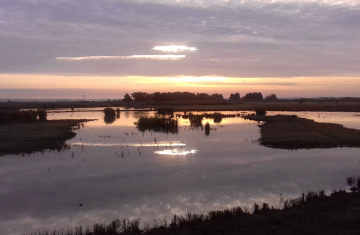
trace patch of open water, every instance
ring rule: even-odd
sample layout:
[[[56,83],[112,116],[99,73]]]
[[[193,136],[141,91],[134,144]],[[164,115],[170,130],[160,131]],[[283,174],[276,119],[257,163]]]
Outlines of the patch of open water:
[[[130,111],[121,111],[120,117],[110,124],[105,124],[102,112],[49,113],[48,119],[75,118],[95,118],[99,120],[86,123],[84,128],[77,130],[77,136],[68,142],[72,148],[63,152],[54,152],[38,153],[24,157],[11,155],[0,158],[0,234],[17,234],[36,231],[66,228],[82,225],[86,226],[121,218],[140,218],[141,222],[151,222],[155,219],[163,220],[171,218],[173,214],[200,213],[237,206],[250,207],[256,202],[266,202],[274,206],[279,206],[279,195],[282,194],[286,197],[296,197],[309,190],[331,190],[345,187],[345,178],[349,176],[359,176],[359,148],[345,148],[302,150],[283,150],[267,148],[259,145],[256,140],[260,137],[258,123],[238,118],[223,118],[220,124],[208,119],[203,119],[203,124],[209,122],[211,128],[209,136],[205,135],[205,129],[191,127],[188,119],[179,119],[180,128],[178,134],[170,134],[155,132],[141,132],[133,125],[137,118],[150,112]],[[283,114],[294,114],[318,121],[340,123],[347,127],[360,129],[360,120],[359,113],[291,112],[269,112],[268,115]]]

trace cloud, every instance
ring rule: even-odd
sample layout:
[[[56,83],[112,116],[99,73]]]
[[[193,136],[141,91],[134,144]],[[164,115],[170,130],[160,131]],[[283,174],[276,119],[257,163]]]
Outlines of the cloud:
[[[166,52],[177,52],[190,51],[194,51],[198,50],[197,48],[193,47],[188,47],[184,45],[173,45],[169,46],[157,46],[152,49],[157,50],[158,50]]]
[[[0,73],[49,74],[79,74],[137,76],[174,76],[178,75],[199,76],[214,74],[221,76],[241,77],[336,76],[355,76],[359,74],[360,51],[355,49],[360,47],[359,35],[357,34],[360,11],[359,1],[322,0],[318,1],[266,0],[222,1],[137,1],[108,1],[86,0],[53,2],[42,0],[31,1],[9,0],[1,0],[0,23]],[[186,59],[173,57],[165,58],[153,56],[154,47],[160,52],[179,53],[186,55]],[[87,60],[87,63],[58,63],[59,56],[63,60]],[[88,56],[76,58],[80,55],[130,55],[125,57],[109,56]],[[196,2],[209,5],[206,7],[199,7]],[[171,63],[175,59],[178,63]]]
[[[178,60],[186,57],[184,56],[186,55],[134,55],[130,56],[97,56],[77,57],[58,57],[54,59],[59,60],[72,61],[91,60],[109,60],[128,59],[144,59],[163,60]]]

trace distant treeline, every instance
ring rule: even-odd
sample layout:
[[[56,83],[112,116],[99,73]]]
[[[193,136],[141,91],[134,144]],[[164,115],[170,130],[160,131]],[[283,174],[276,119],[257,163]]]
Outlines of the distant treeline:
[[[161,102],[178,101],[202,101],[206,100],[215,101],[221,101],[225,100],[222,94],[215,93],[215,94],[200,93],[182,92],[162,92],[164,93],[158,92],[153,93],[139,92],[135,92],[130,95],[126,93],[123,100],[125,102],[129,102],[134,101],[138,102],[149,101]],[[241,98],[240,93],[232,93],[228,99],[232,101],[241,100],[264,100],[263,96],[261,92],[256,92],[248,93]],[[276,94],[271,94],[267,96],[266,95],[265,99],[274,100],[278,99]]]
[[[135,92],[130,95],[129,94],[125,94],[124,99],[124,101],[153,101],[157,102],[170,101],[177,101],[181,100],[185,101],[194,100],[224,100],[223,96],[224,95],[215,93],[215,94],[200,93],[182,92],[166,92],[162,93],[158,92],[152,93],[151,94],[144,92]]]

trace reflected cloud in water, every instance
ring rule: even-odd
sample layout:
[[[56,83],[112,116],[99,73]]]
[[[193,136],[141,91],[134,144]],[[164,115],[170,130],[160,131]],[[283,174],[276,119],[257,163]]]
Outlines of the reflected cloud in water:
[[[179,141],[169,142],[159,141],[161,142],[151,143],[99,143],[81,142],[76,142],[71,144],[75,145],[82,146],[80,145],[89,146],[101,146],[105,147],[116,146],[124,146],[143,147],[164,147],[181,146],[185,146],[187,145]]]
[[[173,155],[177,156],[182,155],[193,154],[197,152],[199,150],[192,150],[188,151],[180,149],[176,149],[170,150],[172,149],[165,149],[167,150],[158,151],[154,152],[158,155]]]
[[[358,149],[354,148],[321,149],[293,151],[266,148],[254,143],[261,136],[256,122],[247,121],[241,118],[223,118],[220,126],[212,119],[203,118],[204,126],[208,121],[211,135],[205,137],[204,130],[192,129],[188,119],[179,119],[179,135],[168,135],[161,132],[138,132],[134,124],[135,119],[130,111],[110,125],[104,125],[102,112],[75,112],[73,113],[53,113],[51,119],[82,118],[96,118],[100,120],[86,123],[85,128],[76,131],[77,136],[66,143],[73,148],[57,153],[48,152],[34,154],[28,157],[14,156],[3,156],[0,160],[0,200],[1,204],[0,219],[0,235],[30,233],[37,229],[83,226],[92,226],[95,222],[102,223],[109,222],[115,219],[129,218],[133,219],[140,218],[142,223],[148,223],[156,219],[170,219],[173,214],[183,215],[187,213],[205,213],[211,210],[220,210],[237,206],[252,206],[254,202],[265,202],[275,206],[279,206],[279,194],[283,193],[285,197],[296,197],[309,190],[330,190],[334,188],[345,187],[345,178],[359,173],[359,158]],[[333,114],[301,112],[296,114],[323,120],[339,120],[360,130],[360,118],[354,114]],[[222,112],[231,114],[235,112]],[[87,147],[78,148],[83,145]]]

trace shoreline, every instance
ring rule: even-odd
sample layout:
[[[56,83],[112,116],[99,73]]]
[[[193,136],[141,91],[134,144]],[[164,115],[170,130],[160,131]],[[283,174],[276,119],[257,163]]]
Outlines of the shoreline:
[[[229,235],[248,234],[258,235],[259,234],[277,234],[281,235],[296,234],[360,234],[360,192],[351,192],[351,193],[341,190],[334,191],[328,195],[324,191],[303,193],[299,198],[286,199],[280,198],[283,205],[282,209],[270,207],[265,203],[259,204],[255,203],[252,208],[246,208],[236,207],[229,209],[215,211],[211,211],[206,214],[196,214],[188,213],[184,215],[174,215],[170,221],[156,221],[155,219],[153,224],[147,224],[142,228],[140,228],[140,219],[131,220],[127,219],[120,220],[116,220],[103,224],[94,224],[92,228],[88,226],[71,228],[66,231],[66,235],[171,235],[212,235],[225,234]],[[65,231],[58,231],[39,231],[36,233],[40,235],[53,234],[60,234]]]
[[[71,109],[106,107],[122,107],[140,109],[155,109],[167,107],[173,108],[175,112],[190,111],[244,111],[255,110],[278,111],[313,111],[344,112],[360,112],[360,101],[340,101],[336,102],[332,101],[293,101],[239,101],[235,102],[231,101],[213,102],[200,101],[184,102],[128,102],[130,103],[119,101],[97,102],[4,102],[0,103],[0,109],[8,110],[27,109],[33,109],[40,108],[54,111],[57,109],[70,109],[67,111],[71,112]]]
[[[24,154],[30,154],[35,152],[48,150],[55,151],[60,151],[69,147],[64,143],[77,135],[73,130],[78,129],[88,121],[93,121],[93,119],[61,119],[59,120],[48,120],[44,122],[40,122],[24,124],[16,123],[6,124],[0,125],[0,156],[13,154],[17,155]]]

